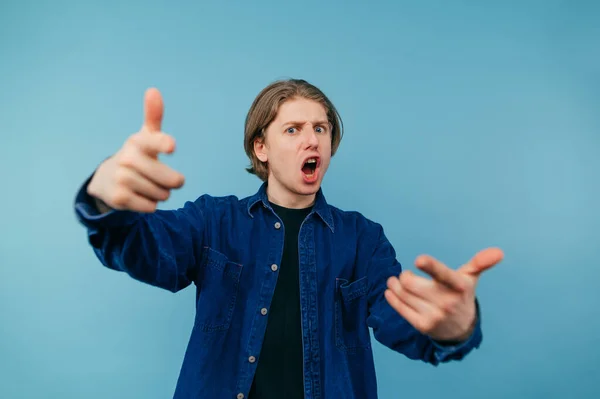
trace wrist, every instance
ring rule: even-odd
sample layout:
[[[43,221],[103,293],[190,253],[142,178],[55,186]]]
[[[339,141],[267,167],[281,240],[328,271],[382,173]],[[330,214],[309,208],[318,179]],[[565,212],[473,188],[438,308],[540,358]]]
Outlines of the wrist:
[[[475,331],[479,319],[478,315],[477,306],[476,309],[467,328],[461,331],[454,331],[458,334],[454,336],[446,336],[442,338],[433,336],[431,338],[439,344],[445,346],[452,346],[461,344],[465,342],[472,336]]]
[[[466,341],[470,338],[474,331],[476,327],[477,323],[477,315],[475,315],[469,327],[466,332],[452,340],[452,341],[461,342],[461,343]]]
[[[106,213],[113,209],[103,201],[98,194],[97,183],[94,175],[86,188],[86,192],[93,201],[93,203],[97,211],[101,214]]]

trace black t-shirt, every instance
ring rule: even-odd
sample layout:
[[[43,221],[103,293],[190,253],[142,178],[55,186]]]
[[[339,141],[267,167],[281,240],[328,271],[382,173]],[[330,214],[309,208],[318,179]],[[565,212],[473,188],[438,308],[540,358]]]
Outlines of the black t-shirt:
[[[310,212],[311,208],[299,209],[289,209],[270,203],[274,210],[282,220],[285,234],[283,254],[280,266],[278,279],[269,311],[266,331],[253,382],[248,399],[304,399],[303,368],[303,355],[301,321],[299,265],[298,256],[298,236],[301,225],[305,218]]]

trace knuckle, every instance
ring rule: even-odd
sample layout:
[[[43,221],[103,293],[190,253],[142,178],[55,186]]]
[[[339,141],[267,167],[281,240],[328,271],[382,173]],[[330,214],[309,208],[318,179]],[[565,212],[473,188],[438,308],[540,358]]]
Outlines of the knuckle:
[[[157,203],[154,201],[149,201],[143,210],[149,213],[156,211],[157,207]]]
[[[115,181],[118,185],[122,185],[127,186],[130,182],[131,178],[129,173],[127,169],[123,168],[117,168],[115,172]]]
[[[440,270],[438,274],[439,279],[442,281],[447,282],[451,282],[454,280],[452,271],[448,270]]]
[[[127,191],[120,189],[122,190],[115,190],[111,197],[111,202],[115,205],[119,207],[124,207],[128,205],[129,200],[129,196],[127,192]]]
[[[431,318],[431,322],[434,327],[436,327],[442,323],[445,318],[444,313],[441,311],[434,313]]]
[[[165,201],[169,199],[171,194],[172,193],[168,190],[161,190],[159,197],[160,200]]]
[[[147,151],[148,147],[153,145],[155,139],[154,135],[148,133],[143,131],[141,131],[131,136],[127,143],[125,147],[127,150],[131,150],[137,153]]]
[[[425,332],[430,332],[434,330],[436,326],[436,324],[432,318],[425,318],[421,323],[420,330],[424,331]]]
[[[457,305],[457,302],[454,300],[447,300],[442,303],[441,308],[442,312],[446,314],[450,314],[454,313]]]
[[[129,136],[129,137],[126,142],[126,145],[137,146],[142,142],[144,135],[145,134],[141,131],[140,131]]]
[[[120,154],[119,161],[119,165],[127,168],[131,168],[135,165],[137,157],[136,154],[137,153],[130,149],[126,149]]]
[[[414,291],[415,289],[415,283],[414,279],[407,275],[406,274],[403,278],[401,277],[400,281],[402,285],[402,286],[411,291]]]
[[[409,273],[410,272],[406,271],[400,274],[399,279],[402,284],[406,284],[410,280]]]
[[[405,289],[400,288],[391,286],[393,287],[391,287],[392,290],[399,299],[403,300],[407,300],[409,295],[408,294]]]

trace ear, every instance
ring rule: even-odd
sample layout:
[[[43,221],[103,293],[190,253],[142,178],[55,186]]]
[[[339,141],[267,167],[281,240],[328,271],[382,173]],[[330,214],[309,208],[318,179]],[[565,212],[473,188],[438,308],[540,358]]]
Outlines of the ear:
[[[260,138],[255,139],[254,142],[254,150],[255,154],[260,161],[264,163],[268,161],[267,150],[266,143],[265,145],[264,138]]]

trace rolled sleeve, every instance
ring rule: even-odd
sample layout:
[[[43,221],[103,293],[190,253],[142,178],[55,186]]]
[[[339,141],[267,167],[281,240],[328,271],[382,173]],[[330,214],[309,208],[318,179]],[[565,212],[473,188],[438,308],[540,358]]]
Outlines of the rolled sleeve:
[[[132,224],[137,221],[140,216],[139,213],[129,211],[113,210],[104,213],[100,213],[96,206],[94,198],[87,193],[87,188],[92,177],[91,175],[81,186],[77,192],[74,203],[75,213],[78,220],[82,225],[86,227],[90,239],[90,243],[94,244],[94,237],[99,233],[100,229],[107,228],[124,227]]]

